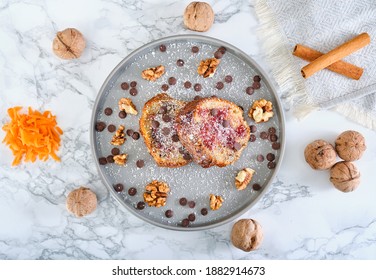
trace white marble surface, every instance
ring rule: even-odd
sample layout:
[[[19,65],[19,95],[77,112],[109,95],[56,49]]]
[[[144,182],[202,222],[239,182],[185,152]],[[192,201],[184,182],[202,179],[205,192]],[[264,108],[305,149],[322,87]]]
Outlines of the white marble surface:
[[[0,259],[376,259],[376,188],[375,184],[376,148],[376,136],[374,132],[357,125],[332,112],[315,112],[299,123],[287,113],[287,140],[286,151],[279,174],[268,192],[244,217],[257,219],[264,228],[265,238],[260,249],[248,254],[233,247],[229,240],[232,223],[211,230],[183,233],[156,228],[140,220],[121,208],[102,184],[96,171],[89,144],[89,126],[92,107],[99,89],[110,71],[132,50],[152,40],[170,35],[193,33],[182,26],[182,13],[189,1],[166,1],[146,0],[142,1],[98,0],[89,1],[3,0],[0,5],[0,116],[3,125],[7,120],[6,108],[18,105],[53,111],[65,133],[60,151],[62,162],[58,163],[51,160],[45,163],[25,164],[14,168],[10,167],[12,159],[10,151],[4,144],[0,144]],[[323,138],[333,141],[340,132],[349,129],[359,130],[366,137],[368,149],[363,158],[356,163],[362,174],[362,185],[353,193],[344,194],[332,187],[328,180],[329,172],[313,172],[304,161],[303,151],[306,144],[314,139]],[[224,40],[240,48],[266,67],[262,57],[263,53],[256,35],[257,22],[252,2],[243,0],[210,1],[216,14],[215,24],[206,35]],[[60,60],[51,52],[51,45],[55,32],[68,27],[75,27],[83,33],[87,40],[87,48],[80,59],[71,61]],[[100,201],[97,210],[87,218],[77,219],[65,210],[65,198],[70,191],[80,185],[90,186],[97,194]],[[0,140],[5,136],[0,130]]]

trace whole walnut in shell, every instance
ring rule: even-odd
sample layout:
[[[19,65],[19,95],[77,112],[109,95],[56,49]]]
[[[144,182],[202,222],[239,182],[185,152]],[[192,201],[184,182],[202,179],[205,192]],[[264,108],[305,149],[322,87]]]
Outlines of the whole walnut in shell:
[[[349,130],[344,132],[339,135],[335,142],[335,148],[340,158],[341,158],[346,161],[354,161],[360,159],[366,149],[365,141],[364,137],[360,133],[356,131]]]
[[[195,31],[204,32],[209,30],[212,25],[214,21],[214,13],[211,7],[208,3],[204,2],[191,2],[186,8],[184,14],[184,24],[187,28]]]
[[[234,224],[232,229],[231,236],[231,240],[233,245],[239,249],[248,252],[257,249],[260,245],[263,239],[263,234],[262,229],[259,223],[252,219],[241,219]]]
[[[331,168],[335,164],[337,155],[333,146],[329,143],[324,140],[316,140],[306,146],[304,153],[306,162],[314,169],[323,170]]]
[[[353,163],[344,161],[342,161],[337,163],[331,168],[330,173],[330,180],[337,189],[343,192],[350,192],[354,190],[359,186],[360,182],[360,174],[357,168]]]
[[[74,215],[78,217],[82,217],[87,215],[91,213],[96,209],[97,203],[97,198],[95,193],[88,188],[84,187],[80,187],[80,188],[74,190],[69,193],[66,202],[66,206],[69,212],[73,213]]]
[[[74,28],[68,28],[62,31],[57,32],[56,36],[53,41],[53,50],[55,54],[59,57],[63,59],[68,59],[66,60],[72,59],[79,58],[86,46],[85,40],[81,32]]]

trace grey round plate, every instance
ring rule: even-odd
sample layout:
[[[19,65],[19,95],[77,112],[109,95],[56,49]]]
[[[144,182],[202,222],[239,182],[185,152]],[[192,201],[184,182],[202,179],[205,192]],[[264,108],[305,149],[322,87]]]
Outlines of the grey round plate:
[[[225,224],[250,209],[268,188],[277,172],[284,150],[284,118],[280,103],[275,91],[266,74],[255,61],[234,46],[213,38],[195,35],[179,35],[165,38],[149,43],[131,53],[111,72],[100,90],[94,106],[91,125],[91,135],[92,149],[101,178],[111,193],[118,202],[136,216],[157,226],[169,229],[187,231],[206,229]],[[194,163],[178,168],[164,168],[158,167],[148,152],[142,137],[136,141],[128,136],[125,144],[119,147],[121,152],[129,154],[125,167],[110,163],[101,166],[97,159],[110,155],[113,147],[110,143],[113,134],[106,129],[100,133],[95,130],[95,125],[99,120],[117,127],[122,124],[128,129],[139,131],[139,119],[145,102],[162,91],[161,86],[168,83],[168,77],[175,77],[177,81],[176,85],[170,85],[166,92],[172,97],[186,101],[191,100],[197,95],[207,97],[214,95],[231,101],[243,107],[245,118],[249,125],[256,125],[256,140],[248,145],[242,154],[240,159],[232,165],[222,168],[215,167],[204,169]],[[136,209],[137,202],[143,201],[144,187],[153,180],[165,181],[171,189],[165,206],[158,208],[146,206],[143,210]],[[262,98],[272,101],[274,108],[274,117],[265,123],[256,124],[247,117],[247,111],[254,101]],[[227,49],[213,78],[205,79],[197,74],[197,67],[201,60],[213,57],[215,51],[222,46]],[[235,188],[235,177],[238,171],[246,167],[253,168],[256,172],[251,183],[245,190],[240,191]],[[118,100],[122,97],[130,97],[140,113],[136,116],[129,115],[124,119],[119,118]],[[141,70],[163,64],[167,71],[161,78],[154,82],[147,81],[141,78]],[[224,199],[223,205],[218,211],[209,210],[209,194],[221,195]],[[273,149],[271,140],[260,138],[261,132],[267,132],[272,127],[276,129],[275,135],[278,137],[279,149]],[[251,95],[245,93],[246,88],[252,85],[254,75],[261,75],[261,87]],[[129,82],[136,81],[138,94],[132,97],[128,90],[122,90],[120,86],[122,82]],[[193,87],[186,89],[183,85],[185,81],[202,84],[202,90],[196,93]],[[182,227],[181,222],[192,212],[197,218],[187,227]],[[276,168],[269,169],[266,157],[268,153],[274,153]],[[182,196],[195,203],[195,207],[181,206],[178,201]],[[122,192],[115,191],[114,184],[122,183],[125,187]],[[133,196],[128,195],[128,190],[131,186],[137,189],[137,194]],[[137,168],[136,161],[140,159],[144,160],[145,164],[144,168]],[[218,90],[215,86],[218,81],[224,82],[224,89]],[[170,208],[174,214],[171,218],[165,217],[165,212]],[[226,83],[224,79],[227,74],[233,77],[232,83]],[[108,116],[103,111],[108,107],[113,109],[112,115]],[[184,59],[185,65],[179,67],[176,63],[177,59]],[[194,54],[191,50],[192,46],[199,46],[199,52]],[[201,214],[201,208],[207,208],[209,213],[205,216]],[[165,45],[167,50],[163,53],[158,49],[161,44]],[[259,184],[262,188],[256,192],[253,188],[253,184]],[[261,162],[256,159],[261,154],[265,159]]]

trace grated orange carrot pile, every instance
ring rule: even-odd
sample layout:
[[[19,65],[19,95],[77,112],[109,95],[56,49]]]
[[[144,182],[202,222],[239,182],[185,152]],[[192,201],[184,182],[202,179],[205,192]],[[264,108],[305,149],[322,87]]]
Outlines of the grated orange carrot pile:
[[[57,126],[56,117],[52,115],[50,111],[46,111],[42,113],[29,107],[27,114],[22,114],[19,112],[23,107],[14,107],[8,109],[8,113],[11,119],[9,123],[5,124],[2,129],[7,133],[3,141],[12,150],[14,157],[12,165],[13,166],[20,164],[23,158],[25,162],[35,162],[37,158],[45,162],[50,156],[57,161],[61,160],[56,154],[60,145],[60,136],[64,132]]]

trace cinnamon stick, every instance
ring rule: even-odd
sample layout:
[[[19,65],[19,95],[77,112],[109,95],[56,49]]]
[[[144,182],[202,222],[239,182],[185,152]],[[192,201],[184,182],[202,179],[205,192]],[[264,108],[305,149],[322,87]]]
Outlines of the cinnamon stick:
[[[332,64],[325,68],[327,69],[355,80],[359,80],[363,73],[363,68],[357,66],[346,62],[341,60],[336,62]],[[303,45],[298,44],[294,47],[293,54],[294,55],[307,61],[313,61],[318,58],[325,54],[320,52]]]
[[[363,33],[349,41],[341,45],[316,59],[309,64],[305,66],[301,69],[302,77],[307,78],[311,76],[318,71],[319,71],[340,60],[350,54],[362,48],[370,43],[370,37],[367,33]]]

